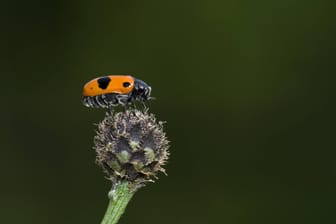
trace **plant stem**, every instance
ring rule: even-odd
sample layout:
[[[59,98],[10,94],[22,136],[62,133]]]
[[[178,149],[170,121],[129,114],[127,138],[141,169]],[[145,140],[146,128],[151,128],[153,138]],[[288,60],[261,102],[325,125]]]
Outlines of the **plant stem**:
[[[122,182],[113,186],[111,190],[108,195],[110,200],[109,203],[107,210],[101,224],[117,224],[122,214],[123,214],[128,203],[134,194],[136,192],[130,190],[127,182]]]

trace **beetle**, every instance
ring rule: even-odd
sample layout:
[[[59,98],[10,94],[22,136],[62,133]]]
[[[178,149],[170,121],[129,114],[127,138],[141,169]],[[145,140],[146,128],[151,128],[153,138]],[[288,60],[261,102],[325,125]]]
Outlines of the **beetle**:
[[[88,107],[101,108],[108,108],[120,105],[125,106],[134,102],[135,101],[139,101],[144,102],[150,99],[151,88],[148,84],[141,80],[129,75],[107,75],[109,76],[104,76],[93,79],[86,83],[83,88],[83,104]]]

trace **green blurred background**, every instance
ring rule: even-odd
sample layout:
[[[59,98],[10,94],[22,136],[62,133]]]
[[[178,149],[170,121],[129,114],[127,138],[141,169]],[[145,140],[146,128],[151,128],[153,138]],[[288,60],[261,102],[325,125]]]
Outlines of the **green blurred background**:
[[[129,205],[120,223],[196,223],[246,224],[251,223],[336,223],[335,210],[336,191],[335,96],[335,78],[336,4],[331,1],[277,1],[191,0],[169,1],[64,1],[4,1],[1,7],[1,84],[1,181],[0,223],[100,223],[108,202],[106,198],[110,185],[94,162],[96,153],[92,149],[95,126],[104,116],[103,110],[85,108],[81,103],[82,85],[93,77],[110,74],[131,74],[149,83],[157,100],[151,102],[150,107],[160,120],[168,121],[165,127],[171,142],[171,158],[167,167],[168,177],[161,175],[158,181],[140,190]]]

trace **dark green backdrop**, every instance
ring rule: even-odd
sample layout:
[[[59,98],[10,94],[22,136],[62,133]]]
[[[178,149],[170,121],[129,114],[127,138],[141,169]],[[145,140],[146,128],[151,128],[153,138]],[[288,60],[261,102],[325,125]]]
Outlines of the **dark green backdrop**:
[[[4,1],[1,7],[1,121],[0,143],[1,151],[0,168],[1,176],[0,223],[82,223],[99,223],[107,205],[107,195],[110,185],[94,162],[95,154],[91,147],[95,126],[104,116],[104,111],[84,108],[81,103],[81,91],[84,83],[93,77],[110,74],[131,74],[151,84],[156,101],[151,102],[150,109],[162,120],[167,120],[166,130],[171,141],[171,158],[167,167],[168,177],[163,176],[154,184],[150,184],[138,192],[128,207],[122,223],[166,224],[207,223],[239,224],[262,223],[335,223],[336,178],[335,109],[335,3],[324,1],[285,0],[227,1],[216,0],[144,1],[135,0],[113,1],[22,1]]]

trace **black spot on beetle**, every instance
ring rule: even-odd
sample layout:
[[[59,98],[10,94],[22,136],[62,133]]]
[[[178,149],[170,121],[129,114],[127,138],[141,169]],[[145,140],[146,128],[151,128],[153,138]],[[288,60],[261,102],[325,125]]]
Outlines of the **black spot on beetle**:
[[[97,81],[99,86],[99,88],[104,89],[106,89],[108,86],[111,80],[109,77],[101,77],[103,78],[99,78]]]
[[[128,87],[132,84],[128,82],[124,82],[123,85],[123,87],[127,88]]]

